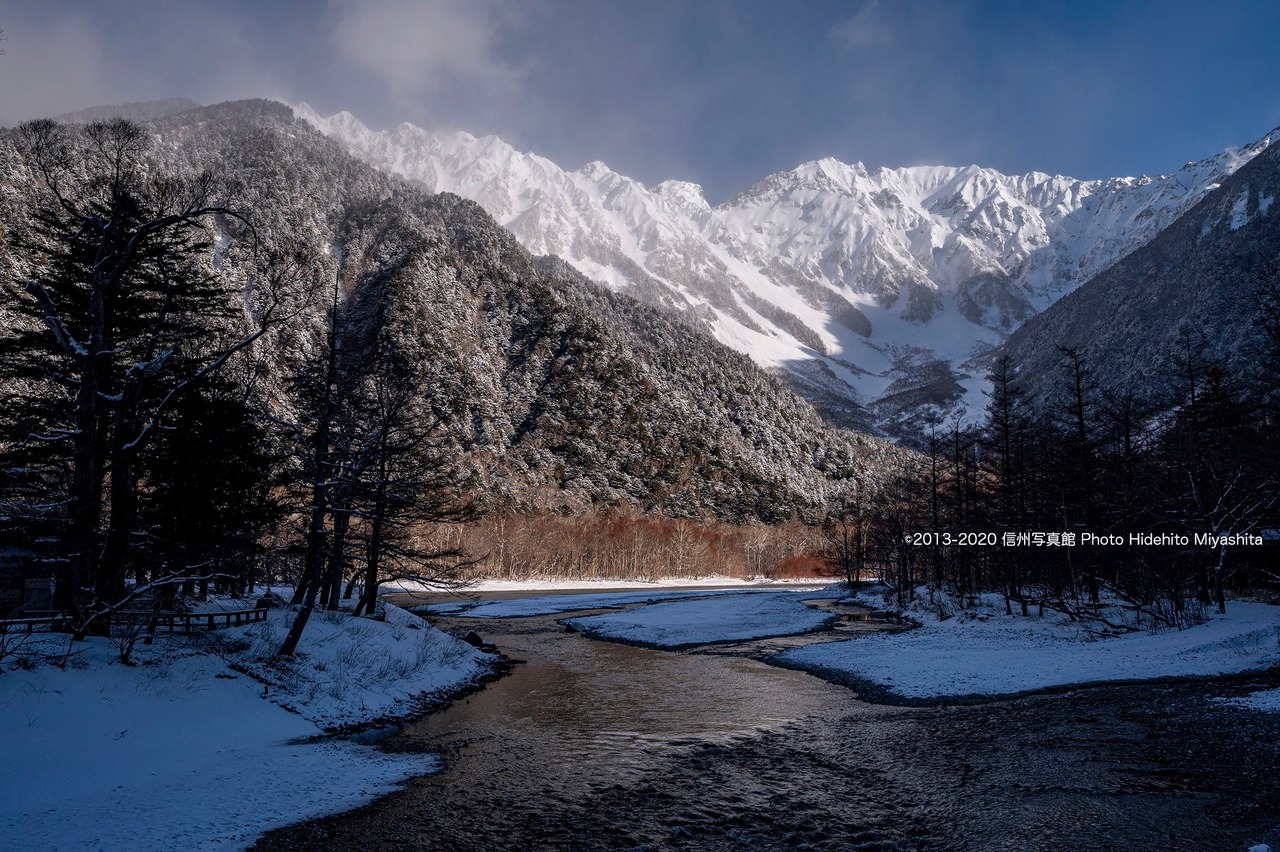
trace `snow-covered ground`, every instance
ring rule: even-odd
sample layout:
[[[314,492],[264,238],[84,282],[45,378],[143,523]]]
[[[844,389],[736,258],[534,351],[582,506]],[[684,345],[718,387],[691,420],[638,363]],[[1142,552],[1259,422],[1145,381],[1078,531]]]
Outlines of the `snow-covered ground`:
[[[1217,699],[1219,703],[1229,706],[1268,712],[1280,712],[1280,689],[1273,689],[1253,693],[1247,696]]]
[[[1065,685],[1184,676],[1207,676],[1267,668],[1280,660],[1280,607],[1250,602],[1231,602],[1225,615],[1211,614],[1206,624],[1179,631],[1137,632],[1103,638],[1087,632],[1064,616],[1024,617],[1007,615],[991,606],[984,609],[980,618],[961,615],[942,620],[925,617],[923,627],[905,632],[870,634],[849,640],[803,647],[785,652],[776,658],[779,663],[825,674],[873,683],[899,696],[909,698],[1012,694]]]
[[[386,604],[384,621],[354,618],[345,613],[316,611],[307,626],[300,652],[288,661],[273,660],[270,653],[283,641],[287,628],[282,617],[244,630],[249,647],[234,650],[230,658],[269,685],[270,700],[300,714],[323,729],[404,714],[417,696],[439,692],[476,678],[484,672],[486,655],[423,622],[420,618],[400,608]],[[225,639],[225,631],[213,635]]]
[[[1025,617],[1005,615],[997,595],[969,613],[951,607],[945,620],[922,602],[908,613],[924,625],[911,631],[872,634],[790,650],[773,658],[781,664],[832,676],[865,681],[904,698],[1010,694],[1075,684],[1223,674],[1266,668],[1280,662],[1280,608],[1252,602],[1231,602],[1227,615],[1210,614],[1208,623],[1185,630],[1142,631],[1104,638],[1059,614]],[[818,589],[814,586],[718,590],[674,589],[535,596],[522,599],[442,604],[429,608],[436,613],[479,618],[497,618],[568,613],[578,610],[630,607],[626,611],[572,619],[568,623],[591,636],[667,647],[792,635],[819,628],[829,616],[800,602],[800,597],[839,594],[836,585]],[[1280,690],[1230,702],[1239,706],[1280,710]],[[878,594],[863,594],[857,601],[876,610],[886,605]]]
[[[378,718],[408,708],[416,695],[459,686],[484,672],[484,655],[390,606],[386,623],[329,614],[313,616],[294,661],[278,668],[255,660],[282,639],[290,612],[273,611],[269,622],[218,631],[212,645],[165,637],[135,653],[136,666],[121,665],[109,640],[91,638],[78,645],[65,669],[46,664],[0,672],[0,848],[28,850],[114,849],[145,850],[242,848],[267,829],[355,807],[396,788],[404,779],[436,771],[433,755],[393,755],[345,740],[307,741],[329,726]],[[60,652],[69,647],[66,636],[55,636],[38,650]],[[234,665],[267,675],[270,686],[233,669]]]
[[[832,615],[802,603],[799,593],[778,592],[725,594],[711,597],[654,604],[627,611],[572,619],[568,623],[579,630],[593,636],[637,642],[663,647],[674,647],[711,642],[755,639],[802,633],[819,628],[833,619]]]
[[[15,668],[8,659],[0,685],[0,847],[27,850],[240,848],[271,828],[358,806],[438,767],[432,755],[389,754],[345,740],[311,740],[324,729],[404,713],[421,694],[457,687],[484,672],[486,656],[389,605],[385,622],[317,612],[297,656],[285,665],[268,661],[292,614],[273,610],[270,622],[219,631],[206,642],[164,637],[154,646],[137,648],[134,666],[121,665],[111,641],[93,638],[79,644],[63,669],[41,661],[29,668]],[[1079,683],[1227,673],[1264,668],[1280,660],[1280,607],[1233,601],[1227,613],[1189,630],[1096,638],[1060,617],[1010,617],[993,607],[944,619],[918,612],[923,628],[802,647],[778,656],[784,664],[870,682],[906,698],[1006,694]],[[691,589],[557,595],[480,604],[489,618],[647,603],[632,610],[572,619],[574,627],[594,635],[669,647],[800,633],[820,627],[830,616],[801,602],[808,597],[839,592],[773,588],[718,591]],[[1280,711],[1280,689],[1225,701],[1233,706]],[[48,655],[68,648],[66,636],[49,636],[38,650]]]

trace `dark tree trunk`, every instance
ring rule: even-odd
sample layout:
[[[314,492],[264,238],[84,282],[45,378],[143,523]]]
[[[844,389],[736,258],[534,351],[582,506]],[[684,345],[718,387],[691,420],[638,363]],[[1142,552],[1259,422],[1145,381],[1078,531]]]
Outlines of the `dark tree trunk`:
[[[333,530],[329,550],[328,564],[322,592],[322,605],[329,610],[337,610],[340,602],[341,582],[344,575],[346,541],[350,522],[350,513],[346,510],[334,513]]]

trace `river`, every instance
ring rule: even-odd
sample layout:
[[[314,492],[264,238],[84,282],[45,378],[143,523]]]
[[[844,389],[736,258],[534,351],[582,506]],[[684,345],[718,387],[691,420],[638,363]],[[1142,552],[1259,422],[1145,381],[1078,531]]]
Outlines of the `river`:
[[[748,643],[673,653],[608,643],[564,631],[561,615],[498,620],[432,618],[455,633],[476,629],[519,663],[510,675],[385,741],[385,749],[442,754],[446,768],[360,810],[283,829],[263,837],[256,849],[447,850],[563,849],[1080,850],[1244,850],[1251,843],[1280,839],[1280,721],[1272,714],[1223,709],[1208,699],[1275,685],[1275,678],[1099,687],[958,706],[902,707],[865,702],[849,689],[756,660],[771,643]],[[854,621],[842,625],[844,631],[882,628]]]

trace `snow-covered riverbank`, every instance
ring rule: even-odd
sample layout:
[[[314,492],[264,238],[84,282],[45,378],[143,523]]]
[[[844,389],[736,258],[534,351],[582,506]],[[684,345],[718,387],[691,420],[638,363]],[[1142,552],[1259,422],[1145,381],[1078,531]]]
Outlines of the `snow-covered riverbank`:
[[[352,618],[347,614],[316,613],[294,660],[280,665],[265,659],[285,634],[288,611],[272,611],[269,622],[215,632],[205,641],[163,637],[150,647],[139,645],[133,666],[121,665],[109,640],[91,638],[78,645],[63,669],[43,663],[0,673],[0,832],[6,848],[29,850],[242,848],[271,828],[355,807],[391,791],[408,778],[436,771],[436,757],[422,754],[389,754],[345,740],[310,741],[325,729],[406,713],[423,697],[460,688],[486,673],[489,657],[396,608],[388,606],[386,622]],[[63,652],[68,645],[66,636],[46,636],[23,651]]]
[[[0,831],[7,849],[241,848],[270,828],[356,807],[438,767],[434,755],[389,754],[342,739],[315,739],[324,730],[412,712],[421,696],[454,690],[484,674],[491,658],[395,607],[388,607],[385,622],[320,612],[313,618],[297,657],[283,664],[270,660],[292,614],[278,609],[267,623],[222,630],[202,639],[164,638],[135,652],[136,666],[121,665],[111,641],[93,638],[79,644],[63,669],[44,662],[0,673]],[[1001,695],[1082,683],[1230,673],[1265,668],[1280,662],[1280,607],[1232,601],[1227,614],[1187,630],[1098,638],[1061,616],[1011,617],[995,606],[941,618],[923,609],[911,613],[923,624],[919,629],[817,643],[786,652],[770,660],[888,696],[911,699]],[[558,595],[442,607],[458,616],[482,619],[619,607],[631,609],[571,619],[571,623],[595,636],[667,647],[804,633],[822,626],[832,616],[802,602],[811,597],[841,595],[839,589],[652,589]],[[1273,692],[1229,702],[1238,707],[1277,709]],[[67,649],[66,636],[48,636],[41,655]]]
[[[923,626],[911,631],[867,635],[856,639],[797,648],[779,655],[777,662],[843,681],[861,683],[901,698],[918,699],[965,696],[997,696],[1088,683],[1231,674],[1268,668],[1280,662],[1280,607],[1245,601],[1231,601],[1226,614],[1208,613],[1206,623],[1183,630],[1139,631],[1103,637],[1061,614],[1048,612],[1043,616],[1007,616],[994,598],[985,607],[940,618],[923,607],[911,613]],[[868,597],[867,605],[883,605],[883,601]]]
[[[433,604],[414,609],[425,613],[483,619],[538,616],[587,610],[615,608],[680,600],[689,600],[730,596],[740,598],[747,595],[768,594],[780,594],[776,590],[746,587],[734,589],[685,589],[653,588],[637,591],[623,591],[595,592],[588,589],[573,593],[552,594],[499,600],[484,600],[482,594],[474,600]],[[680,610],[679,618],[688,622],[697,622],[711,610],[695,608],[688,610]],[[812,594],[813,586],[780,592],[784,595],[794,595],[798,590]]]
[[[867,634],[839,641],[821,641],[777,655],[769,661],[860,688],[868,698],[913,700],[1006,695],[1079,684],[1232,674],[1280,665],[1280,607],[1249,601],[1231,601],[1226,614],[1208,613],[1206,623],[1183,630],[1137,631],[1104,637],[1084,624],[1054,612],[1026,617],[1005,615],[998,596],[990,596],[978,608],[966,611],[917,605],[908,614],[922,626],[913,630]],[[804,633],[823,625],[830,615],[802,603],[800,598],[839,593],[826,591],[656,591],[564,595],[444,606],[454,614],[479,618],[507,617],[571,612],[578,609],[632,606],[627,611],[573,619],[568,623],[592,636],[666,648]],[[1267,693],[1237,705],[1272,710],[1279,702]],[[878,594],[864,594],[858,601],[874,610],[887,606]]]
[[[1276,713],[1280,713],[1280,688],[1255,692],[1246,696],[1231,698],[1217,699],[1222,705],[1244,709]]]
[[[697,644],[765,638],[802,633],[817,629],[833,621],[836,617],[801,602],[802,593],[784,591],[750,594],[744,593],[652,604],[623,612],[571,619],[567,623],[590,636],[644,644],[664,648],[673,648]]]
[[[580,592],[607,590],[734,589],[771,589],[820,586],[830,584],[830,578],[747,579],[718,575],[709,575],[698,577],[682,577],[651,580],[577,579],[504,580],[486,579],[471,582],[463,589],[464,594],[479,595],[494,592]],[[384,593],[405,592],[434,592],[418,584],[396,583],[383,586]]]

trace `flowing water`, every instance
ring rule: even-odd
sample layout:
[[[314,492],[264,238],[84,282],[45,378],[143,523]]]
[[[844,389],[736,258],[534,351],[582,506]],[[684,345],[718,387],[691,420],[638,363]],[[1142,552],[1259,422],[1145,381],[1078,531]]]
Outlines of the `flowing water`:
[[[842,639],[847,632],[889,627],[845,614],[840,633],[712,647],[677,654],[604,642],[565,632],[555,616],[499,620],[431,619],[456,633],[476,629],[519,663],[507,677],[388,739],[382,747],[443,754],[445,769],[357,811],[280,830],[259,841],[258,849],[448,850],[563,849],[804,849],[1235,850],[1280,835],[1280,723],[1271,715],[1220,708],[1207,698],[1275,685],[1274,679],[1225,684],[1129,685],[1010,699],[969,706],[899,707],[866,703],[850,690],[799,672],[770,667],[757,658],[797,642]]]

